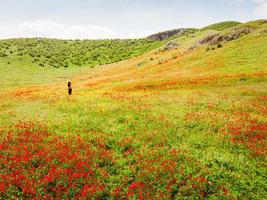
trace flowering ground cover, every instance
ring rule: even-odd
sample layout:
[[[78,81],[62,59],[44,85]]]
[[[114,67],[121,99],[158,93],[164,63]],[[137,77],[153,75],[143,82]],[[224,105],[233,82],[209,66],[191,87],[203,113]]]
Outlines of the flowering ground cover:
[[[98,138],[90,143],[86,142],[82,137],[78,135],[69,139],[51,134],[47,130],[43,124],[19,123],[8,131],[0,145],[1,151],[0,162],[1,160],[0,191],[3,198],[29,198],[40,199],[63,198],[75,198],[79,199],[90,198],[136,198],[143,199],[166,198],[172,198],[177,195],[190,196],[194,194],[201,197],[207,197],[215,194],[225,196],[229,192],[206,167],[202,165],[182,151],[177,149],[167,150],[156,148],[151,148],[148,152],[144,149],[137,151],[131,148],[130,145],[126,139],[117,144],[125,158],[125,164],[130,168],[120,171],[121,160],[116,157],[116,153]],[[115,181],[114,180],[115,176],[121,177]]]

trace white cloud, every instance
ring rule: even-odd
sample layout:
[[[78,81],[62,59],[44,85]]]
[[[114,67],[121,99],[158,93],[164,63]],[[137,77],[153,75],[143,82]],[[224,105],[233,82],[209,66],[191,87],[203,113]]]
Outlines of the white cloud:
[[[267,0],[265,3],[261,4],[258,6],[257,7],[255,10],[255,15],[259,17],[267,18]]]
[[[266,3],[267,1],[267,0],[250,0],[256,3]]]
[[[267,0],[235,0],[238,2],[252,2],[256,4],[256,9],[255,7],[254,13],[256,17],[267,18]]]
[[[236,2],[253,2],[257,4],[261,4],[262,3],[267,2],[267,0],[236,0]]]
[[[4,39],[5,38],[31,37],[45,37],[63,39],[95,39],[112,38],[116,38],[120,36],[112,30],[106,27],[89,25],[69,25],[60,23],[55,21],[45,20],[35,20],[33,21],[27,21],[17,24],[0,24],[0,38]]]

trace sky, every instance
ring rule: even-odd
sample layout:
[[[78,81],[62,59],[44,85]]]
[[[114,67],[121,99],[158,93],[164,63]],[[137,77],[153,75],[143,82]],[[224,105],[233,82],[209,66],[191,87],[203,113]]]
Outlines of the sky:
[[[267,0],[0,0],[0,39],[28,37],[42,37],[64,39],[92,39],[115,38],[137,38],[144,37],[157,32],[178,28],[195,27],[202,27],[217,22],[232,20],[243,22],[259,19],[267,19]]]

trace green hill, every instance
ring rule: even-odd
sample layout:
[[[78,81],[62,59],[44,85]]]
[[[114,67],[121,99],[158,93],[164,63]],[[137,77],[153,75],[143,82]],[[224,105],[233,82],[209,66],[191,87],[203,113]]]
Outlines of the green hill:
[[[44,67],[67,68],[77,66],[88,66],[93,67],[97,65],[101,65],[113,63],[128,59],[133,57],[138,56],[157,48],[174,38],[192,34],[196,32],[204,32],[210,30],[220,31],[235,27],[242,23],[229,21],[215,24],[199,29],[179,29],[155,34],[150,36],[145,39],[111,40],[63,40],[40,38],[14,39],[0,40],[0,58],[7,60],[7,65],[18,61],[27,60],[29,65]]]
[[[121,40],[63,40],[39,38],[19,39],[0,40],[0,57],[9,57],[11,63],[13,58],[21,58],[19,59],[30,58],[31,62],[42,67],[52,66],[57,68],[61,67],[78,66],[91,66],[107,64],[117,62],[136,56],[140,55],[153,49],[159,46],[159,42],[143,39]]]
[[[224,22],[216,23],[205,27],[201,30],[210,30],[223,31],[223,30],[235,27],[241,24],[240,22],[232,21],[226,21]]]

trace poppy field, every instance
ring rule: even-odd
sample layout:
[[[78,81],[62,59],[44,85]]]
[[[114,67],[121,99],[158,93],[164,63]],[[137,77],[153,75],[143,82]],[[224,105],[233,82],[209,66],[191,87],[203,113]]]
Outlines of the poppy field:
[[[0,93],[0,199],[260,199],[266,199],[266,162],[267,104],[267,35],[262,31],[267,29],[266,25],[259,21],[247,24],[254,28],[252,33],[233,41],[222,43],[222,47],[207,51],[207,46],[198,46],[192,50],[187,49],[210,32],[205,29],[189,36],[185,35],[174,39],[181,45],[174,49],[157,49],[136,57],[116,63],[91,68],[86,66],[69,68],[37,68],[26,59],[22,61],[15,56],[0,59],[0,74],[3,78]],[[68,81],[72,82],[73,94],[68,96]],[[10,64],[6,66],[6,59],[11,59]]]

